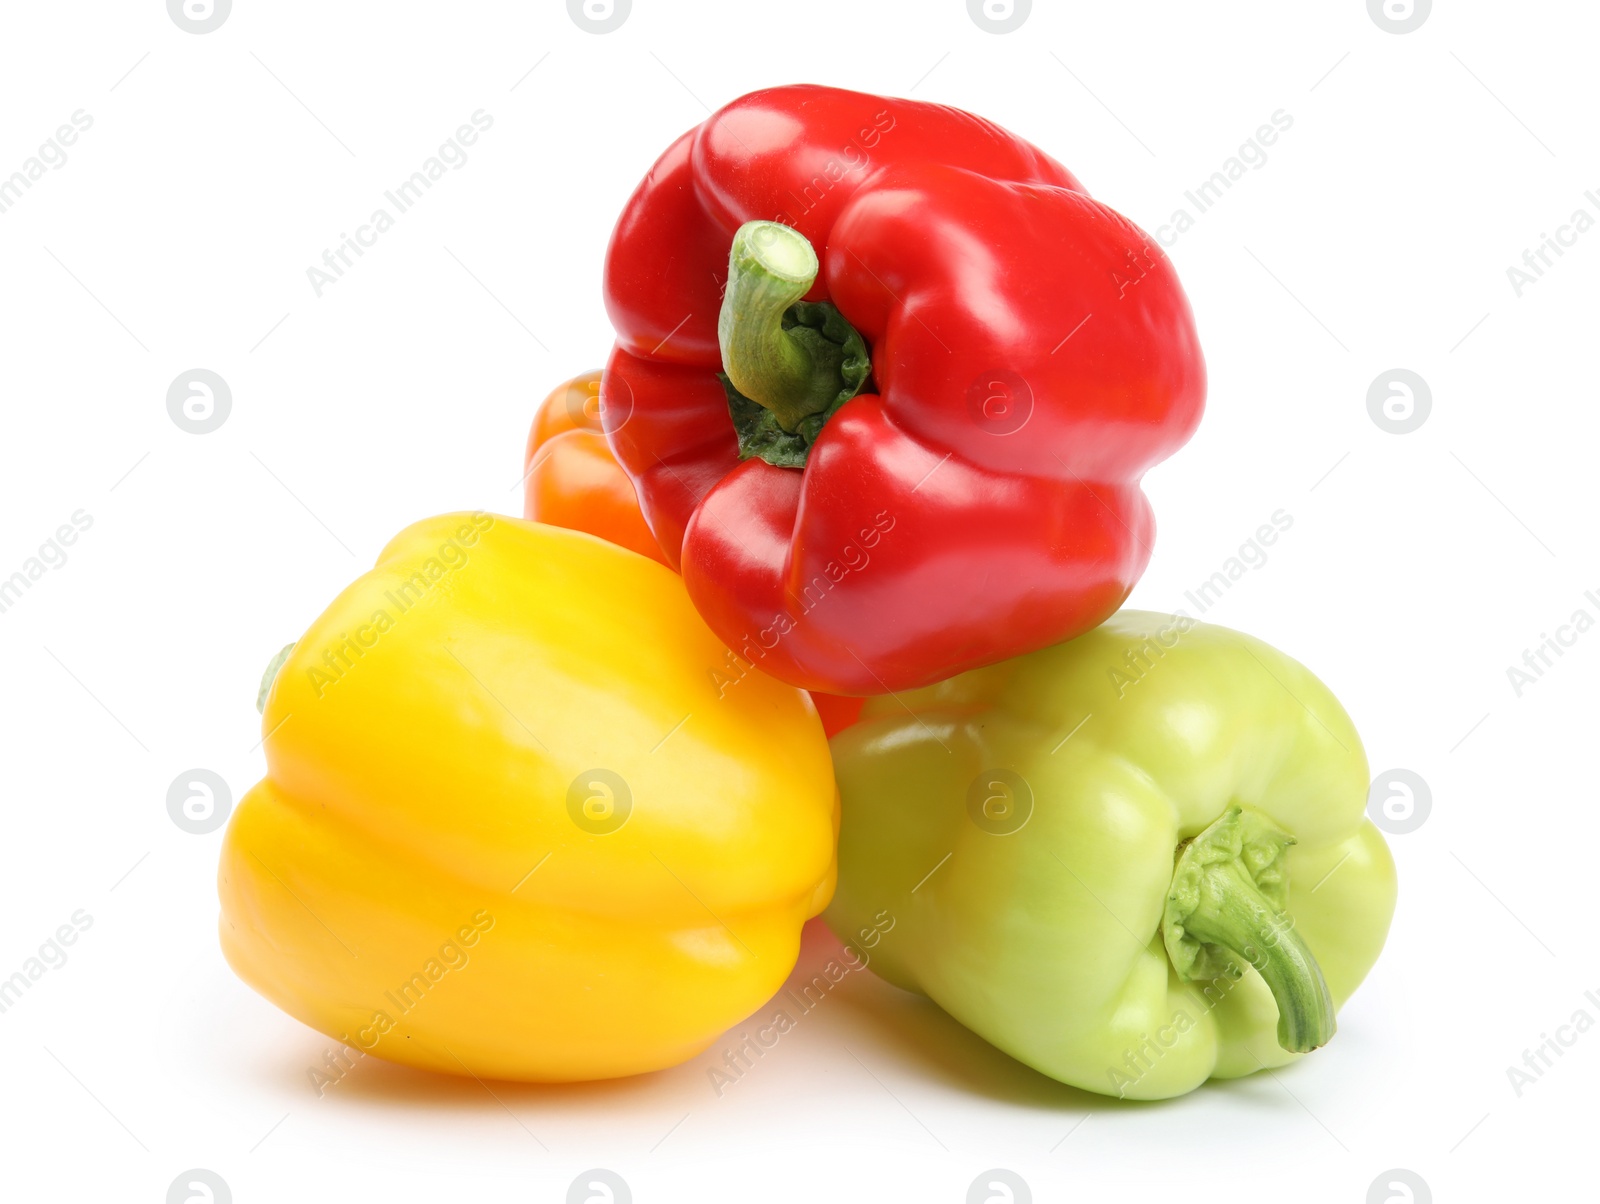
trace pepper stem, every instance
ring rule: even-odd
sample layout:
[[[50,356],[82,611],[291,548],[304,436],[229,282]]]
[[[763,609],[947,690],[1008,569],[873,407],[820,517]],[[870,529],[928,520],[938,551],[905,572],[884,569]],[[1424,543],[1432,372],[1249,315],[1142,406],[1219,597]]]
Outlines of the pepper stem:
[[[1328,1043],[1335,1031],[1334,1003],[1316,959],[1282,910],[1287,891],[1283,854],[1294,841],[1259,814],[1234,807],[1183,848],[1178,859],[1163,921],[1163,939],[1180,977],[1189,980],[1218,976],[1230,959],[1253,965],[1271,991],[1279,1010],[1277,1037],[1284,1050],[1304,1053]]]
[[[794,433],[805,418],[828,409],[847,386],[842,368],[846,355],[845,349],[785,320],[786,312],[812,287],[819,269],[817,255],[808,240],[795,229],[777,222],[751,221],[738,228],[730,250],[728,279],[718,320],[718,335],[725,374],[739,393],[771,411],[784,431]]]
[[[263,713],[267,698],[280,671],[295,647],[295,643],[291,642],[278,651],[269,662],[263,674],[258,691],[256,703],[258,713]]]

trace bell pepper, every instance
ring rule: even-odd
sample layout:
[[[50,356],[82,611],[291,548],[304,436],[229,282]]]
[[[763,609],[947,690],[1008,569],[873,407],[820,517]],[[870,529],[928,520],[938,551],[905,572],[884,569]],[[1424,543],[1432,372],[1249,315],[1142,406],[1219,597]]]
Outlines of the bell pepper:
[[[814,86],[758,91],[733,102],[669,146],[626,204],[608,248],[603,293],[617,336],[600,392],[610,446],[636,486],[645,517],[709,625],[738,654],[792,684],[843,694],[879,694],[923,685],[1072,637],[1102,621],[1123,601],[1149,559],[1154,525],[1141,474],[1186,441],[1200,418],[1206,378],[1190,309],[1168,257],[1143,231],[1089,194],[1058,161],[989,122],[953,108]]]
[[[1383,837],[1363,813],[1369,786],[1366,756],[1349,718],[1325,686],[1294,660],[1248,636],[1181,617],[1126,610],[1078,639],[865,707],[860,723],[832,741],[843,811],[837,892],[826,919],[842,940],[893,923],[874,949],[870,967],[892,983],[930,997],[961,1023],[1032,1068],[1082,1089],[1134,1099],[1171,1098],[1206,1082],[1282,1065],[1332,1037],[1336,1011],[1363,980],[1384,944],[1396,897],[1395,869]]]
[[[525,458],[525,518],[589,533],[667,564],[666,558],[644,520],[633,485],[617,463],[604,438],[597,408],[601,371],[595,370],[575,377],[552,390],[536,412],[527,443]],[[812,697],[828,737],[853,723],[862,706],[861,699],[812,691]],[[731,679],[732,674],[719,674],[719,681]]]
[[[290,1014],[354,1051],[444,1072],[515,1080],[566,1081],[628,1075],[674,1065],[694,1056],[778,989],[796,961],[802,923],[822,909],[833,888],[837,801],[824,734],[804,693],[752,672],[736,698],[719,698],[712,678],[726,651],[696,614],[676,574],[588,535],[483,513],[432,518],[405,529],[294,645],[270,682],[262,718],[268,775],[241,800],[225,836],[219,875],[222,948],[239,977]]]
[[[668,561],[642,517],[633,485],[617,463],[608,446],[601,425],[598,404],[600,370],[581,374],[556,387],[538,408],[528,437],[524,462],[524,518],[589,533],[667,565]]]

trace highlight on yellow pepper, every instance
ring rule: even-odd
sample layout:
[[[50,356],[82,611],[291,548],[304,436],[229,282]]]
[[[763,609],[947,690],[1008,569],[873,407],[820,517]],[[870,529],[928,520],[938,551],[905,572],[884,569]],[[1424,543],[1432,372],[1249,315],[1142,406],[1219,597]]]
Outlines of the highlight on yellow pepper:
[[[718,687],[726,650],[697,615],[679,578],[663,566],[586,534],[478,512],[430,518],[402,531],[290,648],[265,688],[262,722],[269,773],[243,798],[226,833],[219,872],[222,948],[239,977],[288,1013],[353,1050],[427,1069],[503,1080],[566,1081],[622,1076],[672,1066],[692,1057],[777,991],[796,961],[802,923],[825,907],[834,889],[837,797],[824,731],[806,694],[753,670],[732,687]]]

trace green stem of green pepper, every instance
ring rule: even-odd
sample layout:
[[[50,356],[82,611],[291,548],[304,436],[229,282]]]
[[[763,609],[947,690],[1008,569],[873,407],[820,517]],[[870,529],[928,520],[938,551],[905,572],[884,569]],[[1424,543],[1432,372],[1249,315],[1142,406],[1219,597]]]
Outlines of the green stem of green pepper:
[[[838,397],[845,380],[841,370],[846,351],[808,331],[792,331],[784,325],[784,314],[811,288],[820,266],[810,242],[794,228],[771,221],[754,221],[743,224],[736,233],[730,251],[728,279],[718,320],[718,336],[726,375],[740,393],[771,411],[784,431],[794,432],[805,417],[825,411]]]
[[[1227,958],[1254,966],[1273,994],[1279,1010],[1278,1039],[1284,1050],[1306,1053],[1327,1043],[1335,1032],[1335,1007],[1320,966],[1281,908],[1288,892],[1283,857],[1293,839],[1273,826],[1264,816],[1235,806],[1180,850],[1163,921],[1163,938],[1176,970],[1185,981],[1212,977]]]
[[[1285,919],[1264,898],[1240,867],[1236,866],[1213,867],[1208,871],[1201,908],[1190,914],[1184,926],[1189,935],[1204,943],[1219,947],[1253,966],[1271,990],[1279,1010],[1277,1037],[1284,1050],[1304,1053],[1326,1044],[1335,1031],[1334,1004],[1321,971],[1309,948]]]

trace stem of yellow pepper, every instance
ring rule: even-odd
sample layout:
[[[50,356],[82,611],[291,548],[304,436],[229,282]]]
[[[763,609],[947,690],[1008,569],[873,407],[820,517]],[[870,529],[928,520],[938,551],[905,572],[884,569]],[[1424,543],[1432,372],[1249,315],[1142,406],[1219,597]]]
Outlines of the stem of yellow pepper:
[[[1163,921],[1163,938],[1174,966],[1185,981],[1216,976],[1230,959],[1254,966],[1271,991],[1280,1011],[1277,1034],[1281,1047],[1292,1052],[1308,1052],[1330,1041],[1336,1026],[1333,1000],[1314,955],[1283,912],[1287,891],[1283,854],[1294,841],[1259,814],[1234,807],[1185,846],[1178,857]]]
[[[294,649],[296,643],[292,642],[283,647],[269,662],[263,674],[258,691],[258,696],[256,702],[258,713],[263,713],[266,701],[276,677]]]

